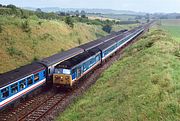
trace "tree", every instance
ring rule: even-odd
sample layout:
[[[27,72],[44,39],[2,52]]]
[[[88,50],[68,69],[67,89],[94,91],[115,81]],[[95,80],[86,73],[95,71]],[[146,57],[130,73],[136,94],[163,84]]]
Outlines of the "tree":
[[[68,15],[65,19],[65,23],[68,24],[72,29],[74,26],[74,24],[72,18],[69,16]]]
[[[80,14],[78,10],[76,10],[75,13],[76,17],[79,17]]]
[[[81,18],[86,18],[86,15],[81,15]]]
[[[82,15],[80,16],[85,15],[86,15],[86,13],[83,9],[80,14]]]
[[[16,6],[11,4],[10,4],[6,6],[7,8],[16,9]]]
[[[112,26],[108,24],[104,26],[103,26],[102,30],[108,33],[110,33],[112,29]]]
[[[2,3],[1,5],[0,3],[0,7],[3,7]]]
[[[39,7],[38,9],[37,7],[36,12],[41,13],[42,11]]]

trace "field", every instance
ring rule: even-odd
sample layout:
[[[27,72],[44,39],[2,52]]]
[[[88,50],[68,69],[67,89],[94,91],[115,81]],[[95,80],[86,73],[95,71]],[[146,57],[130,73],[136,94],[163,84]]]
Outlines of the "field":
[[[130,47],[126,49],[122,59],[116,62],[108,69],[103,73],[94,86],[89,89],[83,96],[79,98],[56,120],[59,121],[61,120],[66,121],[178,121],[180,118],[180,81],[180,59],[179,42],[173,39],[168,33],[163,31],[156,28],[154,28],[140,40],[136,43]]]
[[[161,20],[160,23],[163,29],[164,29],[169,32],[174,39],[180,41],[180,20]]]

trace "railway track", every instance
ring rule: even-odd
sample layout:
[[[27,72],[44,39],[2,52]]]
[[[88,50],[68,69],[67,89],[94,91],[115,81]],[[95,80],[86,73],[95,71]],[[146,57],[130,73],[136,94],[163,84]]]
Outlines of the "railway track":
[[[94,84],[104,70],[106,70],[111,64],[120,59],[120,57],[122,54],[124,49],[122,49],[115,55],[111,58],[110,58],[108,62],[99,68],[96,69],[89,77],[84,80],[82,80],[70,90],[66,91],[68,92],[60,91],[56,92],[52,89],[46,92],[41,94],[36,97],[32,98],[18,106],[18,107],[12,110],[2,111],[0,115],[0,120],[3,121],[30,121],[49,120],[53,120],[55,116],[59,115],[59,112],[62,112],[77,96],[82,94],[83,93],[93,84]],[[142,34],[137,38],[135,39],[130,43],[128,45],[132,44],[142,36],[144,34]],[[149,28],[146,28],[146,32],[148,29]]]

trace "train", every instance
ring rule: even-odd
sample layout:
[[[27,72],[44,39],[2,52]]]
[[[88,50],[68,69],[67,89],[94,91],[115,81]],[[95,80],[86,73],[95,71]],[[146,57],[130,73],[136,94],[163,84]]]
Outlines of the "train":
[[[145,28],[151,24],[149,22],[148,24],[142,25],[131,30],[130,31],[126,30],[122,30],[111,34],[101,38],[79,46],[71,49],[51,56],[43,59],[39,61],[23,66],[19,68],[3,74],[0,74],[0,109],[3,109],[17,100],[29,94],[35,90],[45,85],[62,86],[67,86],[71,87],[76,82],[99,65],[104,63],[107,59],[127,44],[132,40],[144,32]]]

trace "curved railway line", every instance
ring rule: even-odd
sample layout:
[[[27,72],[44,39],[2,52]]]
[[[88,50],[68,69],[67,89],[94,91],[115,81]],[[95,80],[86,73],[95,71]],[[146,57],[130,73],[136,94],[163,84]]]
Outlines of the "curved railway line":
[[[112,57],[109,60],[109,61],[97,68],[92,72],[91,71],[88,77],[89,78],[85,78],[72,87],[72,89],[69,89],[65,91],[61,90],[58,90],[58,91],[52,88],[47,91],[48,92],[43,92],[40,94],[36,96],[29,99],[17,107],[13,109],[8,109],[0,112],[0,117],[1,121],[31,121],[48,120],[52,120],[61,112],[75,99],[80,95],[86,91],[92,84],[94,84],[103,71],[109,67],[112,63],[120,59],[124,49],[123,47],[121,50]],[[127,46],[133,43],[137,40],[147,31],[149,27],[147,27],[145,31],[140,36],[136,38],[132,41],[125,46]]]

